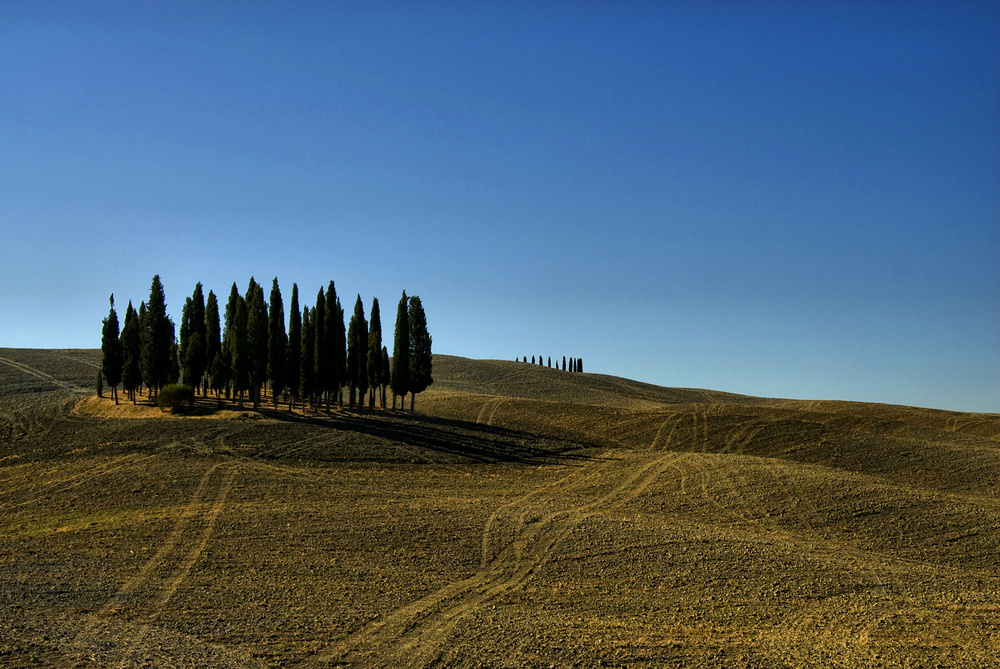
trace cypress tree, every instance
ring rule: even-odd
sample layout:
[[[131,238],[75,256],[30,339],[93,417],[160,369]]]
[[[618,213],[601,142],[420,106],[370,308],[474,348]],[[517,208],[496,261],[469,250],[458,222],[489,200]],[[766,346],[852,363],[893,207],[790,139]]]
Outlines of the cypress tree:
[[[103,356],[101,372],[111,387],[116,406],[118,401],[117,387],[122,378],[123,357],[122,352],[118,318],[114,306],[113,293],[110,298],[110,311],[108,317],[103,321],[102,334],[102,350]]]
[[[311,313],[308,307],[303,307],[302,314],[301,355],[301,392],[303,403],[307,401],[312,407],[313,401],[315,367],[314,362],[315,358],[314,329],[312,324]]]
[[[184,362],[184,366],[188,373],[192,390],[192,404],[194,394],[202,385],[202,380],[205,370],[199,367],[207,359],[206,348],[203,335],[196,328],[191,328],[188,344],[185,355]]]
[[[386,387],[390,380],[391,376],[390,358],[387,347],[383,346],[382,349],[381,361],[380,390],[380,403],[382,411],[386,409]]]
[[[373,298],[370,322],[368,332],[368,342],[367,374],[369,390],[369,407],[374,409],[376,392],[382,381],[381,375],[382,371],[382,338],[378,298]]]
[[[287,374],[287,383],[291,397],[291,404],[299,398],[301,375],[300,371],[302,342],[302,317],[299,306],[297,284],[293,283],[290,305],[290,316],[288,330]]]
[[[234,374],[233,357],[234,347],[233,338],[235,334],[235,321],[238,305],[242,298],[235,282],[233,282],[224,315],[224,326],[222,344],[223,372],[225,376],[225,386],[227,400],[230,396],[230,391],[234,389]]]
[[[174,384],[179,382],[181,373],[175,326],[172,320],[168,316],[169,332],[169,370],[165,385]]]
[[[548,367],[551,368],[552,366],[552,360],[550,355],[547,359],[548,363]]]
[[[576,369],[577,372],[583,372],[583,363],[582,358],[578,358],[577,360]]]
[[[313,357],[313,394],[319,398],[319,403],[322,404],[323,393],[329,382],[329,372],[326,335],[326,299],[322,288],[320,288],[312,314],[311,322],[313,329],[314,348]]]
[[[152,282],[149,300],[146,306],[143,322],[145,334],[141,359],[143,379],[147,387],[155,393],[164,386],[172,375],[173,324],[167,315],[163,288],[159,275],[155,275]]]
[[[342,390],[347,378],[347,340],[344,310],[338,296],[335,301],[335,308],[334,330],[330,335],[333,340],[332,354],[334,358],[331,362],[331,368],[334,378],[334,384],[338,405],[343,407],[343,395]]]
[[[98,398],[103,398],[103,371],[99,368],[96,375],[96,393]]]
[[[364,315],[363,304],[358,294],[348,330],[347,340],[348,344],[348,378],[350,386],[349,395],[350,406],[353,408],[355,400],[355,392],[359,391],[358,398],[359,408],[363,406],[368,385],[367,368],[367,349],[368,325]]]
[[[566,358],[567,357],[563,356],[562,361],[562,371],[566,371],[567,367],[566,364]]]
[[[324,334],[326,338],[325,356],[326,376],[323,390],[327,393],[327,405],[331,407],[335,396],[339,396],[339,392],[342,378],[339,365],[338,355],[342,356],[338,348],[338,330],[337,319],[342,317],[338,311],[338,300],[334,283],[331,279],[328,284],[325,300],[326,309],[325,314]]]
[[[394,345],[391,374],[391,386],[393,394],[393,411],[396,407],[396,398],[398,394],[403,399],[409,391],[409,357],[410,345],[408,307],[408,299],[404,290],[398,304],[394,337]]]
[[[142,359],[148,345],[149,336],[146,326],[147,314],[147,310],[145,302],[141,302],[137,313],[138,315],[137,320],[139,331],[140,350],[139,365],[140,374],[139,381],[139,390],[141,394],[146,378],[144,365]],[[148,392],[151,396],[151,390],[146,386]]]
[[[419,296],[412,296],[409,300],[409,309],[408,313],[410,342],[410,364],[409,387],[411,395],[411,411],[414,410],[415,395],[423,391],[433,383],[432,370],[431,337],[427,328],[426,317]]]
[[[248,320],[247,325],[247,332],[250,360],[250,386],[254,409],[258,409],[261,387],[267,379],[268,361],[268,342],[269,334],[268,311],[264,299],[262,287],[251,278],[247,293],[246,304]]]
[[[190,319],[192,299],[188,296],[182,309],[182,315],[180,329],[180,341],[178,355],[179,360],[181,364],[182,382],[187,385],[193,385],[192,376],[192,371],[187,364],[187,350],[190,342],[191,334]]]
[[[206,337],[206,360],[208,364],[207,370],[211,383],[211,388],[215,391],[217,398],[226,381],[225,368],[222,352],[220,318],[217,296],[210,290],[207,297],[205,313]]]
[[[531,363],[533,366],[535,363],[535,356],[532,356]]]
[[[197,340],[198,342],[193,351],[189,350],[186,355],[187,363],[191,373],[195,390],[196,392],[201,385],[209,364],[208,349],[208,337],[206,317],[206,305],[202,285],[198,281],[191,299],[190,324],[189,322],[191,340],[189,347]]]
[[[267,374],[270,381],[272,396],[275,408],[277,408],[278,398],[285,387],[287,374],[286,370],[288,341],[285,325],[283,303],[276,276],[273,280],[269,304],[269,328]]]
[[[141,370],[140,366],[141,352],[141,337],[138,316],[130,301],[127,308],[124,324],[121,330],[120,339],[123,363],[122,368],[122,381],[123,389],[135,405],[135,392],[141,384]]]
[[[248,328],[249,316],[246,300],[237,294],[237,299],[232,320],[229,340],[233,391],[238,400],[241,409],[243,405],[244,392],[251,390],[252,370],[251,349],[248,339]]]

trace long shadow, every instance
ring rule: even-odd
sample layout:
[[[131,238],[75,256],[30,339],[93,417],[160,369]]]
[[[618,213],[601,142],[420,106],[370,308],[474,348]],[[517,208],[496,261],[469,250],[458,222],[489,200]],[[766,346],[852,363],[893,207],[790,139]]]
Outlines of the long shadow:
[[[148,423],[142,420],[107,418],[74,417],[70,423],[54,419],[69,417],[65,401],[61,401],[44,416],[44,423],[53,430],[24,436],[30,443],[31,459],[61,457],[72,447],[86,446],[92,454],[103,450],[160,448],[173,444],[252,443],[263,444],[252,456],[280,460],[297,444],[303,443],[303,434],[296,429],[291,434],[280,425],[308,427],[309,438],[318,437],[314,446],[295,450],[291,457],[315,456],[317,460],[343,459],[347,461],[419,463],[403,453],[407,450],[429,453],[424,464],[437,463],[450,459],[455,463],[513,463],[536,464],[592,460],[589,450],[605,450],[601,444],[537,434],[528,431],[485,425],[465,420],[443,418],[405,411],[370,409],[359,410],[337,409],[303,415],[262,403],[256,411],[247,403],[245,417],[219,421],[187,420]],[[236,404],[198,397],[190,416],[207,416],[222,410],[239,410]],[[0,432],[0,437],[14,438],[11,428]],[[433,452],[449,457],[434,459]],[[328,432],[330,439],[321,438]]]
[[[582,450],[601,447],[594,444],[539,435],[526,431],[484,425],[469,421],[437,417],[403,411],[365,410],[338,410],[329,414],[307,416],[261,407],[258,411],[264,416],[281,421],[355,433],[419,449],[456,456],[469,461],[481,463],[535,463],[573,460],[586,461],[592,458]]]

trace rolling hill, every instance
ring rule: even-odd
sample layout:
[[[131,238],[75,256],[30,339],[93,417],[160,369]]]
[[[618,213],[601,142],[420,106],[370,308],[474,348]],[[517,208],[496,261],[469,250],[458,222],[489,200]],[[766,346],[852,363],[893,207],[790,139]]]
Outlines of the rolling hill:
[[[90,397],[99,351],[0,350],[0,666],[190,666],[629,667],[990,666],[1000,657],[1000,507],[1000,416],[859,403],[765,399],[706,390],[665,388],[598,374],[575,374],[524,363],[435,356],[435,384],[416,399],[416,411],[248,411],[201,399],[199,415],[179,417]]]

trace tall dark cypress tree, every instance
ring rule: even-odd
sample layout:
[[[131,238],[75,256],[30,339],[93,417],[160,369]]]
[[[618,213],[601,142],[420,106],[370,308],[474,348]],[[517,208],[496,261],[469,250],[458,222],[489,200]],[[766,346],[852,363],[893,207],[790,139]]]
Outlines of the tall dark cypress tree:
[[[220,318],[217,296],[210,290],[207,297],[205,313],[206,337],[206,360],[208,364],[207,370],[211,383],[211,387],[218,396],[226,381],[225,365],[222,353]]]
[[[286,333],[283,304],[276,276],[273,281],[270,296],[268,317],[269,328],[267,374],[271,384],[272,396],[275,408],[277,408],[278,398],[285,388],[287,373],[286,369],[287,359],[288,337]]]
[[[262,287],[251,278],[247,293],[246,304],[248,317],[247,332],[251,362],[250,367],[250,387],[254,409],[258,408],[261,388],[267,378],[268,352],[268,314]]]
[[[380,405],[383,412],[386,408],[386,388],[391,378],[391,373],[390,358],[387,347],[383,346],[381,355],[380,390]]]
[[[145,366],[143,362],[143,357],[148,346],[149,334],[146,326],[147,316],[147,310],[145,301],[142,301],[137,312],[137,323],[139,331],[140,352],[139,361],[139,370],[140,372],[138,389],[140,394],[146,382],[146,375]],[[147,385],[147,393],[151,396],[152,392]]]
[[[330,280],[328,285],[325,297],[325,314],[324,335],[326,340],[325,349],[325,359],[326,375],[323,389],[327,395],[327,403],[330,408],[338,395],[342,378],[338,364],[338,317],[343,318],[339,315],[338,308],[339,299],[337,296],[334,282]]]
[[[304,307],[302,311],[301,364],[301,393],[304,404],[307,400],[311,407],[314,401],[315,353],[315,344],[314,329],[312,323],[311,313],[308,307]]]
[[[190,322],[190,318],[192,301],[189,296],[185,301],[182,311],[180,330],[180,339],[178,357],[181,364],[182,382],[187,385],[193,385],[191,378],[191,370],[187,367],[186,360],[186,355],[191,333]]]
[[[179,383],[181,374],[180,363],[178,355],[179,347],[177,343],[175,323],[168,316],[167,321],[169,325],[169,346],[168,350],[169,360],[169,369],[167,378],[164,385]]]
[[[567,367],[566,364],[566,358],[567,357],[563,356],[562,361],[562,371],[566,371]]]
[[[329,382],[329,371],[327,347],[326,320],[326,300],[324,292],[321,287],[317,295],[315,307],[312,311],[312,322],[314,343],[313,362],[313,394],[319,398],[319,404],[322,404],[323,394]]]
[[[331,368],[334,378],[334,382],[338,405],[343,407],[343,395],[342,390],[347,378],[347,340],[344,310],[338,296],[335,302],[335,310],[334,329],[330,336],[333,340]]]
[[[246,300],[237,294],[237,299],[232,320],[229,343],[231,348],[230,353],[232,372],[232,385],[241,409],[243,406],[244,392],[251,390],[252,372],[251,348],[248,339],[248,322],[249,316]]]
[[[202,285],[199,281],[195,287],[191,300],[190,323],[190,339],[185,361],[190,371],[196,391],[199,387],[203,387],[202,381],[207,370],[209,362],[208,351],[208,338],[206,316],[206,305]]]
[[[120,339],[119,323],[114,304],[114,298],[113,293],[110,298],[110,311],[108,317],[103,321],[102,334],[102,351],[103,355],[101,372],[104,378],[111,387],[116,406],[118,401],[117,387],[122,378],[123,357]]]
[[[382,381],[381,377],[382,367],[382,337],[378,298],[373,298],[371,316],[368,333],[367,374],[369,390],[369,407],[374,409],[376,392]]]
[[[408,299],[404,290],[397,306],[397,311],[394,335],[394,346],[391,373],[391,387],[393,394],[393,411],[396,407],[396,400],[397,394],[401,399],[401,409],[403,408],[402,403],[409,390],[409,370],[410,364],[409,360],[410,344],[408,306]]]
[[[235,281],[231,287],[224,314],[224,324],[222,344],[224,366],[226,397],[230,398],[230,391],[234,390],[234,371],[233,360],[234,344],[232,340],[235,335],[235,319],[239,303],[242,299]]]
[[[189,382],[194,392],[202,387],[202,379],[204,375],[204,368],[202,367],[207,357],[204,336],[197,328],[191,327],[189,331],[188,340],[188,345],[186,349],[183,365],[187,372]]]
[[[423,391],[433,383],[431,346],[432,340],[428,330],[425,313],[419,296],[412,296],[409,300],[409,308],[408,313],[410,341],[410,361],[409,388],[411,395],[411,411],[414,411],[415,395]]]
[[[287,383],[291,397],[290,407],[299,398],[301,377],[302,319],[299,305],[297,284],[293,283],[290,305],[290,311],[288,331],[287,374]]]
[[[141,335],[138,314],[129,301],[123,326],[120,335],[120,340],[123,360],[122,373],[122,381],[123,389],[135,405],[135,395],[141,384],[141,369],[140,365],[141,353]]]
[[[349,395],[350,407],[354,407],[356,390],[358,393],[359,407],[363,407],[364,399],[368,387],[367,366],[367,348],[368,326],[360,296],[358,295],[356,301],[354,312],[348,328],[348,378],[350,386]]]
[[[155,393],[168,382],[171,375],[171,359],[173,343],[173,325],[166,313],[166,306],[163,288],[159,275],[155,275],[152,282],[149,300],[146,306],[144,322],[145,338],[143,342],[142,361],[141,359],[143,379],[148,388]]]

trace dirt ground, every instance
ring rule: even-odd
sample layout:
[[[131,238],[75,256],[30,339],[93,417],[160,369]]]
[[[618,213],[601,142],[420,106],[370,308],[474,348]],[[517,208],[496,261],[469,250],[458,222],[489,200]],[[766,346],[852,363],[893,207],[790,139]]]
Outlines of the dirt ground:
[[[520,363],[435,356],[435,384],[416,399],[416,411],[254,411],[199,398],[198,415],[176,416],[91,397],[99,351],[0,349],[0,666],[171,667],[969,667],[1000,666],[1000,416],[854,403],[773,400],[691,389],[669,389],[593,374],[576,374]]]

